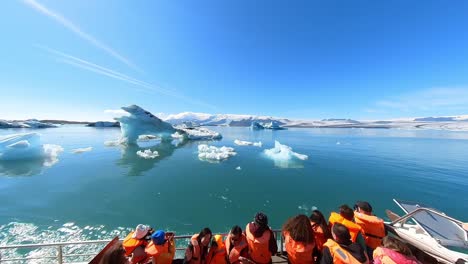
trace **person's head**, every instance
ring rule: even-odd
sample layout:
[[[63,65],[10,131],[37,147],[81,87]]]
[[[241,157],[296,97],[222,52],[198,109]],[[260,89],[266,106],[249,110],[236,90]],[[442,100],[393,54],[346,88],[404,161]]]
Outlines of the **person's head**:
[[[230,239],[234,242],[236,242],[240,240],[242,235],[242,228],[237,225],[236,225],[232,227],[230,231]]]
[[[259,227],[265,228],[268,227],[268,218],[264,213],[260,212],[259,212],[255,215],[254,219],[254,223]]]
[[[159,230],[155,232],[154,232],[151,237],[152,242],[156,245],[163,245],[166,241],[166,236],[164,231],[163,230]]]
[[[341,216],[346,219],[350,221],[352,221],[354,217],[354,212],[348,205],[344,204],[339,207],[340,213]]]
[[[313,210],[312,213],[309,218],[312,223],[322,226],[322,225],[326,225],[326,220],[323,214],[318,210]]]
[[[332,228],[332,235],[334,240],[339,243],[343,243],[348,242],[351,240],[351,236],[349,231],[347,227],[339,223],[335,223]]]
[[[126,264],[131,262],[128,259],[125,255],[125,251],[122,245],[122,242],[117,242],[104,253],[102,258],[100,262],[98,263],[103,264]]]
[[[398,239],[394,237],[390,236],[385,236],[387,237],[384,237],[382,242],[384,247],[390,249],[391,249],[400,253],[407,256],[413,256],[412,252],[411,251],[408,246]]]
[[[287,220],[283,227],[283,231],[288,232],[293,240],[297,242],[301,242],[305,244],[309,244],[314,242],[314,233],[308,217],[302,214],[303,215],[298,215]]]
[[[139,224],[135,229],[133,234],[132,237],[138,239],[142,239],[147,235],[150,230],[150,227],[142,224]]]
[[[206,247],[207,246],[208,246],[210,242],[212,237],[212,233],[210,229],[208,227],[204,227],[200,232],[198,236],[198,239],[201,244]]]
[[[354,209],[358,212],[363,213],[369,215],[373,214],[372,213],[372,207],[368,202],[364,201],[357,201],[354,207]]]
[[[220,247],[218,248],[224,247],[223,238],[223,236],[218,234],[213,236],[212,247],[213,245],[213,241],[216,245],[216,247]]]

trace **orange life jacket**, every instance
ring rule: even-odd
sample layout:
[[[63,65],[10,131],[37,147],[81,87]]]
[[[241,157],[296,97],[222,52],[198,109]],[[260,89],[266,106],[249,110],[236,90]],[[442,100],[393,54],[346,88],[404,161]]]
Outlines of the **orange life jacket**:
[[[265,230],[261,237],[255,237],[251,231],[250,231],[254,224],[252,221],[251,223],[247,224],[246,229],[246,236],[248,244],[250,257],[254,262],[262,264],[269,263],[271,260],[271,253],[269,250],[269,242],[271,234],[271,230]]]
[[[223,241],[223,237],[220,235],[216,235],[215,234],[214,239],[216,241],[217,247],[210,247],[210,249],[208,253],[206,263],[209,264],[225,264],[227,263],[226,258],[226,249]]]
[[[153,257],[156,261],[156,263],[161,264],[171,264],[175,253],[175,249],[173,243],[169,241],[167,241],[162,245],[157,245],[152,242],[154,241],[152,241],[146,246],[145,251],[147,253],[148,257]]]
[[[361,226],[353,222],[346,219],[339,214],[335,212],[332,212],[329,219],[330,226],[332,227],[334,223],[340,223],[346,226],[348,229],[350,233],[352,242],[356,242],[357,237],[360,232],[363,233],[362,230]]]
[[[297,242],[291,237],[289,232],[283,232],[283,234],[285,238],[285,247],[288,254],[288,259],[291,264],[311,264],[315,263],[313,257],[313,251],[315,246],[314,242],[306,245],[303,244],[305,243]]]
[[[130,256],[135,249],[136,248],[140,246],[146,246],[148,242],[146,240],[142,239],[137,239],[132,237],[134,233],[134,231],[131,231],[123,241],[123,247],[125,251],[125,255],[128,256]]]
[[[315,225],[311,222],[312,227],[314,232],[314,236],[315,242],[317,249],[321,252],[323,249],[323,245],[326,243],[327,239],[325,236],[324,231],[323,231],[321,226],[317,225]]]
[[[241,233],[241,237],[240,240],[237,244],[233,244],[233,248],[231,250],[231,241],[229,237],[228,238],[225,242],[226,244],[226,250],[228,257],[229,263],[233,264],[235,263],[237,264],[239,261],[239,257],[240,257],[243,250],[248,247],[247,241],[245,235]]]
[[[354,213],[356,223],[362,227],[363,233],[366,245],[372,249],[374,249],[381,245],[383,237],[385,237],[385,230],[384,221],[376,216],[363,214],[363,213],[356,212]]]
[[[367,254],[363,254],[366,256],[366,261],[362,263],[360,262],[353,256],[347,251],[343,249],[340,245],[333,240],[332,239],[328,239],[324,246],[328,248],[333,259],[333,263],[336,264],[368,264],[369,262],[368,257],[367,259]]]

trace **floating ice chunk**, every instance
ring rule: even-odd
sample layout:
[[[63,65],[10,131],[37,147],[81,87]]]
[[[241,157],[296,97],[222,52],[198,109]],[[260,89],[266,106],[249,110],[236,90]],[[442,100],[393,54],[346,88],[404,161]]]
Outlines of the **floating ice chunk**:
[[[118,146],[124,144],[124,141],[122,141],[118,139],[119,140],[114,140],[106,141],[105,140],[104,145],[109,147]]]
[[[292,151],[292,148],[286,145],[282,145],[277,141],[275,141],[275,147],[271,149],[267,149],[263,152],[267,155],[266,156],[276,161],[283,161],[300,160],[304,160],[309,159],[307,155],[297,153]]]
[[[186,133],[186,137],[191,140],[195,140],[214,139],[221,139],[222,135],[219,133],[205,128],[199,127],[194,127],[196,128],[178,129]]]
[[[184,134],[178,133],[180,132],[176,132],[170,136],[175,139],[182,139],[184,138]]]
[[[244,146],[253,146],[262,147],[262,142],[254,142],[244,141],[236,139],[235,141],[234,139],[234,143],[237,145]]]
[[[237,154],[234,149],[234,148],[224,146],[219,148],[213,146],[209,146],[205,144],[201,144],[199,145],[198,146],[198,157],[203,160],[216,160],[218,161],[226,159]]]
[[[140,150],[136,152],[137,155],[145,159],[153,159],[159,156],[159,155],[158,151],[152,151],[149,149],[147,149],[143,151]]]
[[[86,152],[92,151],[93,147],[87,147],[85,148],[81,148],[73,149],[71,152],[75,154],[80,154]]]
[[[143,142],[159,139],[159,137],[154,135],[141,135],[138,137],[138,141],[142,141]]]
[[[241,167],[239,166],[235,168],[237,169],[235,170],[241,170]]]
[[[336,145],[340,145],[341,144],[338,140],[338,142],[336,142]]]

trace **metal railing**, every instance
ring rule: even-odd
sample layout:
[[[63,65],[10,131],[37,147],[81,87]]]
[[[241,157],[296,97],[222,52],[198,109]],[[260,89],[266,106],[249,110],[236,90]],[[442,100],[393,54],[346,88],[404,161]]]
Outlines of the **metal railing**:
[[[16,245],[0,246],[0,263],[9,263],[9,264],[13,262],[26,263],[31,260],[40,260],[55,259],[56,263],[63,264],[65,259],[71,259],[72,262],[66,262],[69,263],[86,263],[90,261],[93,257],[100,252],[90,252],[79,254],[64,254],[64,248],[71,246],[96,245],[102,245],[99,250],[101,250],[105,245],[112,240],[91,240],[89,241],[60,242],[56,243],[28,244],[20,244]],[[52,255],[32,257],[28,257],[6,258],[2,258],[2,251],[7,250],[30,249],[40,249],[43,248],[56,248],[56,254],[52,256]],[[280,230],[272,230],[275,234],[278,245],[278,251],[283,253],[283,244],[284,240]],[[177,241],[185,240],[190,239],[192,235],[183,235],[179,236],[175,236],[174,238],[177,246]],[[87,260],[81,262],[76,259],[80,257],[88,257]],[[186,247],[176,247],[176,251],[182,251],[186,249]],[[222,233],[223,236],[227,236],[227,233]]]

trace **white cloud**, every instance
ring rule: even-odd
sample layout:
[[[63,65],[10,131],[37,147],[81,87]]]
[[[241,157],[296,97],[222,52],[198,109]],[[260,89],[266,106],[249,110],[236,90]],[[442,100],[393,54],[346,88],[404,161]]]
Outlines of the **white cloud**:
[[[108,109],[104,111],[105,113],[109,114],[114,117],[119,117],[128,115],[129,114],[125,111],[121,109]]]
[[[128,59],[97,39],[91,35],[87,33],[82,30],[75,24],[60,14],[49,9],[35,0],[22,0],[25,4],[39,12],[53,19],[77,35],[81,38],[87,41],[96,47],[104,51],[113,57],[122,62],[128,66],[136,70],[142,72],[139,68]]]

